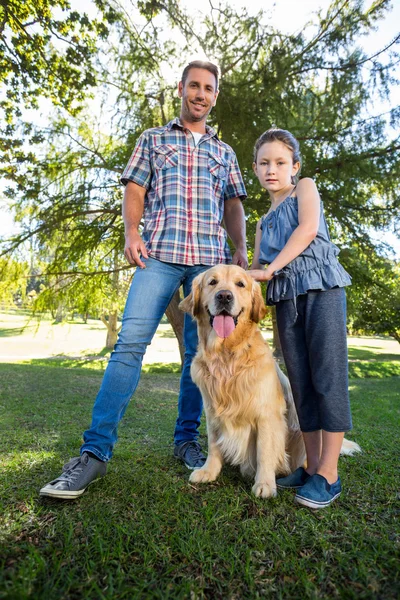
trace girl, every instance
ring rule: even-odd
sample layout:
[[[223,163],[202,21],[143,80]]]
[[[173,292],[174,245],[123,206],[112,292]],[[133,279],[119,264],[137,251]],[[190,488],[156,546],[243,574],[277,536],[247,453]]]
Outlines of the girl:
[[[277,324],[284,358],[294,397],[307,455],[307,468],[300,467],[288,476],[277,480],[277,487],[297,489],[295,500],[300,504],[313,508],[327,507],[341,492],[341,483],[338,474],[338,460],[345,431],[352,428],[348,392],[348,375],[346,329],[346,299],[343,287],[351,284],[350,277],[337,260],[339,250],[330,240],[320,198],[314,181],[306,177],[297,183],[301,162],[298,142],[289,131],[278,129],[270,129],[260,136],[255,145],[253,169],[261,184],[269,193],[272,205],[266,215],[258,221],[253,262],[249,273],[258,281],[268,281],[267,303],[276,305]]]

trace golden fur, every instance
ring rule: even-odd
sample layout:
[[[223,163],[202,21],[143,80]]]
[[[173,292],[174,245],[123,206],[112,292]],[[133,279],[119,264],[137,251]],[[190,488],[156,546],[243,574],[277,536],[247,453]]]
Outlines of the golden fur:
[[[253,493],[257,496],[265,498],[276,494],[276,475],[291,472],[305,462],[305,450],[288,380],[276,364],[269,347],[263,338],[257,324],[265,315],[266,310],[260,287],[241,267],[230,265],[219,265],[208,270],[194,279],[191,293],[180,304],[181,309],[195,317],[198,323],[199,347],[191,368],[192,379],[201,390],[207,420],[208,442],[208,456],[205,465],[191,474],[190,481],[196,483],[213,481],[218,477],[224,461],[239,466],[243,476],[254,478]],[[213,317],[222,313],[236,318],[236,328],[226,337],[219,337],[211,324]]]

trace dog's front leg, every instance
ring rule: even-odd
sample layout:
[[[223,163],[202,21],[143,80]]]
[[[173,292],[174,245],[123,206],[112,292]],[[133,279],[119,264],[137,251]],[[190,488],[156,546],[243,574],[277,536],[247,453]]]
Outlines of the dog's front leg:
[[[222,454],[216,442],[217,438],[214,428],[207,422],[208,442],[208,454],[206,462],[202,468],[194,470],[190,476],[189,480],[193,483],[205,483],[215,481],[221,470],[223,463],[223,459]]]
[[[266,498],[277,495],[275,478],[277,467],[280,462],[285,460],[285,440],[284,431],[280,422],[274,423],[270,418],[268,423],[259,422],[257,430],[257,440],[256,444],[257,452],[257,467],[255,481],[251,491],[258,497]]]

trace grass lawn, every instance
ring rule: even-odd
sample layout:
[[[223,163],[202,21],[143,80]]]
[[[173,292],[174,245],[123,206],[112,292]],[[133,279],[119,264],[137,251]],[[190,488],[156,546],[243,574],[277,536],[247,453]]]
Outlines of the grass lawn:
[[[107,351],[104,347],[106,340],[106,328],[100,320],[90,319],[86,324],[79,320],[63,322],[56,324],[48,317],[35,318],[27,311],[12,310],[8,311],[0,311],[0,362],[53,358],[57,360],[61,357],[73,358],[77,361],[97,357],[99,368],[105,368]],[[180,358],[178,345],[171,327],[167,324],[161,324],[156,333],[154,341],[149,347],[144,359],[144,364],[179,362]]]
[[[305,598],[392,599],[399,597],[399,553],[400,535],[398,505],[399,357],[398,351],[379,338],[365,338],[367,344],[350,344],[351,385],[354,430],[348,435],[362,446],[364,454],[341,459],[340,468],[344,491],[340,499],[327,510],[317,513],[294,505],[291,490],[267,501],[252,497],[249,483],[242,480],[237,470],[226,467],[217,483],[196,487],[188,483],[188,470],[172,458],[172,437],[180,375],[160,365],[149,366],[119,428],[119,441],[106,478],[94,484],[78,501],[69,502],[38,498],[38,488],[59,474],[62,464],[77,453],[83,429],[89,424],[92,405],[103,375],[96,362],[81,363],[75,359],[51,360],[44,359],[0,364],[0,598],[45,600],[60,599],[208,599]],[[200,441],[206,446],[204,422]]]

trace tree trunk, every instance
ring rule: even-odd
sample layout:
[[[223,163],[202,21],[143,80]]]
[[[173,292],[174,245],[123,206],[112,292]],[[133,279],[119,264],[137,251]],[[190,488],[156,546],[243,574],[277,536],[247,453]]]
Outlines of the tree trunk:
[[[64,304],[61,301],[57,306],[56,312],[54,317],[55,323],[61,323],[66,315]]]
[[[178,289],[166,310],[165,313],[172,327],[178,341],[181,360],[181,364],[183,365],[184,357],[183,329],[184,327],[184,314],[178,307],[180,300],[180,296]]]
[[[273,331],[273,354],[276,360],[283,363],[283,358],[281,345],[277,326],[276,315],[276,310],[273,305],[271,308],[272,319]]]
[[[117,340],[119,330],[117,316],[117,311],[114,311],[109,314],[108,322],[104,315],[101,318],[102,322],[104,323],[107,328],[106,347],[108,349],[113,349]]]
[[[391,332],[390,331],[390,335],[400,344],[400,332],[398,332],[395,330]]]
[[[104,315],[100,318],[107,328],[106,348],[112,350],[116,344],[120,327],[118,327],[118,313],[116,308],[111,303],[108,321]],[[112,283],[113,293],[118,296],[120,286],[118,266],[119,267],[119,248],[115,246],[113,256],[114,270],[112,278]]]
[[[54,319],[56,323],[61,323],[65,318],[67,309],[62,298],[57,297],[57,292],[62,288],[64,280],[62,276],[58,277],[54,286],[54,290],[56,291],[55,301],[57,302],[57,306],[56,306]]]

